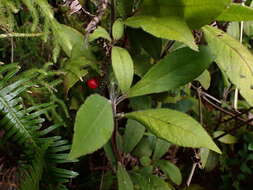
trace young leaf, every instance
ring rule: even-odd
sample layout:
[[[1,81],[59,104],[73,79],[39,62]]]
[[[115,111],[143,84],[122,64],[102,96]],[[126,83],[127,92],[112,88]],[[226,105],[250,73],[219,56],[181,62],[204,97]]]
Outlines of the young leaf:
[[[204,47],[200,47],[200,52],[196,52],[187,48],[182,48],[173,52],[151,68],[139,82],[131,88],[128,94],[129,97],[139,96],[147,94],[156,93],[162,92],[177,88],[190,82],[200,75],[209,65],[214,59],[214,58],[210,53],[209,49]]]
[[[186,147],[198,148],[203,147],[208,148],[216,152],[221,153],[220,149],[217,147],[208,134],[196,120],[185,114],[174,110],[166,109],[153,109],[155,110],[149,109],[151,110],[140,111],[128,113],[125,116],[125,117],[139,121],[141,123],[149,129],[153,133],[158,137],[178,145]]]
[[[134,72],[133,62],[131,57],[127,50],[119,47],[114,46],[112,49],[112,55],[111,55],[113,70],[120,87],[121,91],[124,93],[126,93],[129,89],[132,83]]]
[[[166,176],[168,176],[172,181],[173,182],[177,185],[180,185],[182,182],[182,175],[178,167],[174,164],[166,160],[160,160],[156,162],[155,165],[161,169]]]
[[[217,63],[221,70],[227,75],[230,80],[239,90],[241,94],[247,101],[251,105],[253,105],[253,56],[249,50],[245,47],[238,41],[228,35],[224,32],[220,30],[210,26],[204,26],[203,29],[206,41],[207,41],[211,51],[215,54]]]
[[[224,136],[219,138],[218,140],[223,143],[226,144],[235,144],[238,140],[236,137],[229,134],[227,134]],[[215,138],[220,136],[226,133],[223,131],[216,131],[213,133],[213,137]]]
[[[141,28],[145,31],[159,38],[163,38],[172,40],[176,40],[184,43],[194,50],[198,50],[198,46],[195,43],[195,41],[191,31],[183,19],[179,17],[164,17],[144,16],[136,16],[128,18],[125,22],[125,24],[131,27],[136,28]]]
[[[124,24],[122,20],[121,19],[117,19],[114,23],[112,29],[112,35],[114,40],[118,40],[122,38],[124,34]]]
[[[122,163],[118,163],[117,175],[118,183],[118,190],[134,190],[134,187],[131,179],[126,170],[121,164]]]
[[[129,119],[127,122],[126,128],[125,131],[123,138],[124,146],[124,150],[126,153],[130,153],[135,147],[139,142],[143,136],[145,131],[145,127],[141,124],[138,122],[134,120]]]
[[[194,80],[199,81],[203,88],[206,90],[210,87],[211,82],[211,78],[210,74],[208,70],[205,70],[199,77]]]
[[[222,14],[217,17],[217,20],[222,21],[248,21],[253,20],[253,9],[252,7],[244,6],[240,4],[236,3],[232,3],[229,7],[222,12]]]
[[[214,21],[216,17],[220,15],[226,7],[230,4],[231,0],[172,0],[174,1],[166,0],[144,0],[143,7],[142,11],[141,9],[141,14],[150,15],[157,15],[155,16],[160,17],[177,16],[183,18],[187,23],[190,27],[194,29],[199,28]]]
[[[108,100],[101,96],[96,94],[97,95],[92,95],[87,98],[85,102],[80,108],[77,113],[75,122],[73,142],[70,154],[69,155],[69,159],[71,160],[79,157],[93,152],[100,148],[107,143],[111,136],[113,131],[113,115],[111,103]]]

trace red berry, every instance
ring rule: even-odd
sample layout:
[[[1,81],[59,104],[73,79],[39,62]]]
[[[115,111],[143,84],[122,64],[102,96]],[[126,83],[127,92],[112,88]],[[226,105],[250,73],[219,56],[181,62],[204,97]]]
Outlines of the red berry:
[[[99,83],[97,79],[96,78],[92,78],[87,81],[87,86],[91,89],[95,89],[99,87]]]

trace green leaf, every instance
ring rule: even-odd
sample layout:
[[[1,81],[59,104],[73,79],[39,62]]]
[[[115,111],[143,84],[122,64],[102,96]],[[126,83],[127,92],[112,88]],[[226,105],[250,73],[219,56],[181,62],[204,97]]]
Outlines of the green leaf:
[[[211,77],[209,72],[207,71],[209,70],[205,70],[199,77],[194,80],[201,82],[200,83],[203,87],[206,91],[210,86],[211,82]]]
[[[249,50],[238,41],[228,35],[224,32],[218,29],[214,28],[210,26],[204,26],[203,29],[206,41],[207,41],[210,48],[213,53],[216,57],[216,61],[219,67],[226,75],[235,86],[239,89],[240,93],[247,101],[252,107],[253,103],[253,56]]]
[[[135,189],[142,190],[172,190],[167,182],[166,182],[161,178],[157,176],[149,174],[143,173],[145,172],[140,173],[134,172],[136,173],[131,174],[131,177],[134,183]]]
[[[85,102],[80,108],[77,113],[75,122],[73,142],[70,154],[69,155],[69,159],[71,160],[79,157],[93,152],[100,148],[107,143],[110,138],[112,134],[114,125],[113,122],[113,115],[111,103],[103,97],[99,95],[95,94],[88,97]]]
[[[240,4],[236,3],[232,3],[229,7],[222,12],[222,14],[217,17],[217,20],[222,21],[248,21],[253,20],[253,9],[252,7],[244,6]]]
[[[129,119],[127,122],[126,128],[125,131],[123,138],[124,146],[124,150],[126,153],[130,153],[140,141],[143,136],[145,131],[145,127],[141,124],[138,122],[134,120]]]
[[[200,75],[209,65],[214,59],[211,55],[208,48],[200,47],[200,52],[196,52],[187,48],[182,48],[173,52],[151,68],[140,81],[131,88],[128,94],[129,97],[139,96],[153,93],[157,93],[166,91],[174,89],[186,84],[190,82]]]
[[[199,28],[214,21],[216,17],[220,15],[226,7],[230,4],[231,0],[172,0],[174,1],[166,0],[144,0],[143,7],[141,14],[150,15],[154,15],[160,17],[172,16],[176,16],[180,17],[185,20],[190,27],[194,29]]]
[[[85,48],[84,43],[84,36],[78,31],[71,27],[55,22],[51,25],[53,26],[53,31],[57,41],[63,50],[67,55],[69,57],[73,57],[71,58],[77,57],[84,56],[91,60],[93,60],[95,59],[93,55],[89,49]]]
[[[174,164],[166,160],[160,160],[156,162],[155,165],[161,169],[166,176],[168,176],[172,181],[173,182],[177,185],[180,185],[182,182],[182,176],[180,171],[178,167]]]
[[[154,140],[157,138],[153,136],[144,136],[141,140],[136,147],[133,152],[133,155],[139,158],[146,157],[150,157],[152,154],[154,147]]]
[[[125,24],[131,27],[136,28],[141,28],[145,31],[159,38],[169,39],[172,40],[176,40],[184,43],[194,50],[198,50],[198,46],[195,43],[195,41],[191,31],[184,20],[182,18],[178,17],[165,17],[143,16],[135,16],[128,18],[125,22]]]
[[[119,47],[114,46],[112,49],[112,55],[111,55],[113,70],[122,92],[125,93],[128,91],[131,86],[133,78],[134,72],[133,62],[131,57],[127,50]]]
[[[131,14],[133,8],[134,0],[116,0],[116,7],[119,13],[119,14],[122,18],[126,18],[127,16]]]
[[[118,190],[134,190],[134,187],[131,179],[126,170],[121,164],[122,163],[118,163],[117,175],[118,183]]]
[[[64,71],[67,73],[64,76],[64,86],[65,94],[67,94],[70,88],[71,88],[83,77],[88,74],[88,71],[83,68],[92,64],[93,63],[86,58],[84,57],[77,57],[79,58],[71,59],[65,63],[64,67]]]
[[[100,38],[102,38],[106,39],[110,42],[111,42],[111,38],[108,32],[103,27],[99,26],[98,26],[95,31],[91,34],[89,36],[89,42],[91,42]]]
[[[117,19],[114,23],[112,29],[112,35],[114,40],[118,40],[122,38],[124,34],[124,24],[122,20],[121,19]]]
[[[139,121],[141,123],[149,129],[153,133],[158,137],[178,145],[186,147],[199,148],[203,147],[208,148],[216,152],[221,153],[220,149],[217,147],[208,134],[196,120],[185,114],[174,110],[166,109],[155,109],[153,110],[151,109],[149,110],[133,112],[125,114],[125,117]]]
[[[160,139],[158,138],[156,142],[156,143],[152,159],[154,160],[158,160],[162,157],[168,152],[169,148],[171,145],[170,143],[162,139]]]
[[[218,139],[220,142],[227,144],[235,144],[238,140],[236,137],[229,134],[226,135]],[[213,133],[213,137],[215,138],[220,136],[224,134],[226,132],[222,131],[216,131]]]

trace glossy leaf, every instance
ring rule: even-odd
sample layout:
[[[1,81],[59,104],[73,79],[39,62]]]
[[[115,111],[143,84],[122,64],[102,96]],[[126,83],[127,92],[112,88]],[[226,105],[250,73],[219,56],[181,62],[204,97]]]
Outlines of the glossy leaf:
[[[228,8],[223,11],[221,15],[218,16],[217,20],[222,21],[249,21],[253,20],[253,8],[246,6],[244,6],[238,3],[232,3]]]
[[[118,185],[118,190],[134,190],[134,187],[131,179],[126,170],[122,165],[121,163],[118,163],[117,175]]]
[[[214,58],[210,53],[208,48],[200,47],[200,52],[196,52],[187,48],[182,48],[173,52],[163,59],[158,63],[151,68],[140,81],[131,88],[128,94],[129,97],[139,96],[149,94],[162,92],[174,89],[186,84],[190,82],[200,75],[209,65],[214,59]]]
[[[128,91],[132,83],[134,73],[133,62],[131,57],[127,50],[119,47],[114,46],[112,49],[112,55],[111,55],[113,70],[119,85],[122,92],[124,93]]]
[[[215,20],[216,17],[219,16],[230,3],[232,1],[228,0],[172,0],[174,1],[166,0],[144,0],[143,7],[141,14],[150,15],[155,15],[159,17],[173,16],[177,16],[183,18],[191,28],[200,28],[200,27],[210,23]]]
[[[203,147],[208,148],[216,152],[221,153],[220,149],[217,147],[208,134],[196,120],[185,114],[180,112],[168,109],[153,109],[155,110],[149,109],[151,110],[140,111],[129,113],[128,112],[125,116],[128,118],[134,119],[138,121],[148,128],[148,129],[158,137],[178,145],[186,147],[199,148]]]
[[[129,119],[127,122],[126,128],[125,131],[123,138],[124,146],[124,150],[126,153],[130,153],[140,141],[143,136],[145,131],[145,127],[141,124],[138,122],[134,120]]]
[[[70,154],[69,155],[69,160],[74,159],[79,157],[93,152],[100,148],[106,144],[110,138],[112,134],[114,125],[113,124],[113,116],[111,103],[103,97],[95,94],[88,97],[85,102],[80,108],[77,113],[75,122],[73,142]]]
[[[155,165],[161,169],[166,176],[168,176],[172,181],[173,182],[178,185],[180,185],[182,182],[182,175],[178,167],[172,163],[166,160],[160,160],[156,162]]]
[[[221,70],[227,75],[230,80],[239,90],[241,94],[247,101],[251,105],[253,105],[253,56],[250,51],[239,42],[222,31],[218,29],[214,28],[210,26],[204,26],[203,29],[206,41],[207,41],[210,48],[212,52],[216,57],[216,61]]]
[[[186,23],[182,18],[178,17],[160,17],[148,16],[144,15],[146,16],[136,16],[128,18],[125,22],[125,24],[131,27],[136,28],[141,28],[145,31],[159,38],[169,39],[172,40],[176,40],[184,43],[194,50],[198,50],[198,46],[195,43],[195,41],[190,29],[189,28]]]

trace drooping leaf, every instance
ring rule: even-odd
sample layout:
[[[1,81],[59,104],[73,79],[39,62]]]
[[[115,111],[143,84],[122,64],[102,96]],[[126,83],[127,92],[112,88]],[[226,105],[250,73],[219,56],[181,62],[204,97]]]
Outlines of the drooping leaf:
[[[103,97],[99,95],[92,95],[87,98],[85,102],[80,108],[77,113],[75,122],[73,142],[70,154],[69,155],[69,159],[71,160],[79,157],[93,152],[100,148],[107,143],[111,136],[113,131],[113,116],[111,103]]]
[[[176,40],[184,43],[194,50],[198,50],[198,47],[195,43],[193,35],[190,29],[182,18],[178,17],[161,17],[149,16],[143,15],[145,16],[136,16],[128,18],[125,22],[125,24],[131,27],[136,28],[141,28],[145,31],[159,38],[169,39],[172,40]]]
[[[208,134],[196,120],[185,114],[174,110],[166,109],[152,109],[150,110],[140,111],[128,113],[125,116],[125,117],[137,120],[149,129],[153,133],[158,137],[178,145],[180,146],[198,148],[203,147],[208,148],[216,152],[221,153],[220,149],[217,147]]]
[[[103,27],[99,26],[98,26],[95,31],[91,34],[89,36],[89,42],[91,42],[100,38],[103,38],[109,41],[110,42],[111,42],[111,38],[109,34]]]
[[[216,57],[216,61],[221,70],[227,75],[230,80],[239,90],[241,94],[247,101],[251,105],[253,105],[253,56],[249,50],[238,41],[228,35],[224,32],[220,30],[210,26],[204,26],[203,29],[206,41],[207,41],[210,48],[212,52]]]
[[[118,190],[134,190],[134,187],[131,179],[126,170],[122,165],[121,163],[118,163],[117,175],[118,185]]]
[[[210,86],[211,82],[211,77],[209,72],[207,71],[209,70],[205,70],[199,77],[194,80],[201,82],[200,83],[203,87],[206,91]]]
[[[111,55],[113,70],[120,87],[121,91],[124,93],[128,91],[131,86],[133,78],[134,72],[133,62],[131,57],[127,50],[119,47],[114,46],[112,49],[112,55]]]
[[[124,146],[124,150],[126,153],[130,153],[135,147],[139,142],[143,136],[145,131],[145,127],[138,122],[134,120],[129,119],[127,122],[126,128],[125,131],[123,138]]]
[[[222,12],[222,14],[217,17],[217,20],[222,21],[249,21],[253,20],[253,9],[252,7],[244,6],[238,3],[232,3],[229,7]]]
[[[90,50],[91,49],[87,49],[84,44],[84,35],[83,35],[78,31],[71,27],[62,24],[56,23],[58,22],[53,22],[52,27],[53,25],[53,31],[57,41],[63,50],[68,56],[73,58],[76,57],[84,56],[89,59],[92,60],[96,59],[94,57],[94,56]]]
[[[147,94],[156,93],[162,92],[177,88],[190,82],[200,75],[209,65],[214,59],[214,58],[210,53],[209,49],[205,47],[201,47],[200,52],[196,52],[187,48],[182,48],[173,52],[151,68],[140,81],[131,88],[128,94],[129,97],[139,96]]]
[[[159,17],[173,16],[177,16],[183,18],[191,28],[200,28],[200,27],[210,23],[215,20],[216,17],[219,16],[230,3],[232,1],[228,0],[172,0],[174,1],[166,0],[144,0],[143,7],[141,14],[150,15],[155,15]]]
[[[160,160],[156,162],[155,165],[161,169],[172,181],[173,182],[178,185],[180,185],[182,182],[182,175],[178,167],[174,164],[166,160]]]
[[[158,160],[167,153],[169,148],[171,145],[172,144],[162,139],[160,139],[158,138],[156,142],[156,143],[154,151],[152,158],[154,160]]]

